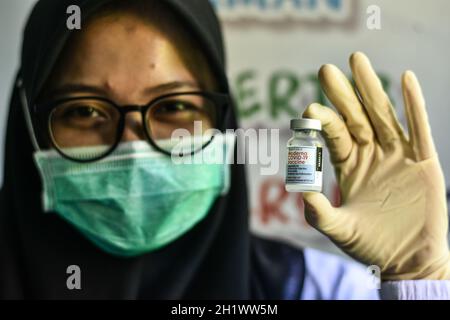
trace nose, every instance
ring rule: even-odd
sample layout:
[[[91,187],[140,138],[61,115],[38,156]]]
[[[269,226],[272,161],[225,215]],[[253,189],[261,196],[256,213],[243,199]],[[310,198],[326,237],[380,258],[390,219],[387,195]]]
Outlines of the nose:
[[[120,142],[126,142],[142,140],[146,139],[145,135],[145,131],[143,127],[143,121],[141,113],[137,111],[133,112],[128,112],[125,119],[125,124],[122,137]]]

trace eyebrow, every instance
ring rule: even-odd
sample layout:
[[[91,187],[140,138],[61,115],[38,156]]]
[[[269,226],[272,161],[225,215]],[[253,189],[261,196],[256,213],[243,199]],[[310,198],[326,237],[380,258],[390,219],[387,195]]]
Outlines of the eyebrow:
[[[102,87],[75,83],[70,83],[58,87],[54,89],[49,92],[48,96],[53,97],[58,97],[81,92],[96,95],[108,96],[108,90]],[[185,88],[196,89],[200,89],[198,83],[191,81],[173,81],[170,82],[147,88],[143,90],[143,93],[147,95],[154,94],[159,94],[166,93],[172,90],[180,89]]]

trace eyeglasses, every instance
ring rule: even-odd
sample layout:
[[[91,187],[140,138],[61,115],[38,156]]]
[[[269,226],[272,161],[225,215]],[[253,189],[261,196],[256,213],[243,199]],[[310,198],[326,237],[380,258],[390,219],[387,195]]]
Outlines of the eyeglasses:
[[[34,106],[34,111],[40,124],[44,124],[54,148],[64,157],[77,162],[90,162],[100,160],[113,152],[120,142],[124,132],[126,114],[137,111],[141,114],[143,123],[142,127],[149,142],[158,150],[166,154],[171,155],[175,145],[174,135],[178,129],[191,136],[191,145],[177,155],[181,156],[194,153],[203,148],[212,140],[214,130],[209,129],[222,130],[223,120],[225,109],[229,103],[229,96],[225,94],[209,92],[187,92],[183,93],[172,93],[161,96],[142,106],[136,105],[119,106],[105,97],[87,96],[59,99],[43,105]]]

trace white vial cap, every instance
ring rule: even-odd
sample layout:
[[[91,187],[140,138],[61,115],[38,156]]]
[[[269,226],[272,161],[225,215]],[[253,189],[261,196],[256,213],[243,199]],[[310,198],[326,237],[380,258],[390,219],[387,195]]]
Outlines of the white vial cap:
[[[314,119],[301,118],[299,119],[292,119],[290,124],[291,130],[316,130],[320,131],[322,130],[322,126],[320,120]]]

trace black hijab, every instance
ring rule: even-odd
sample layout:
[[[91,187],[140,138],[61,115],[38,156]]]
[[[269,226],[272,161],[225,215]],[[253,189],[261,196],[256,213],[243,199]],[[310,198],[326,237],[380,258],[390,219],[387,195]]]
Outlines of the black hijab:
[[[32,159],[33,150],[22,111],[17,87],[15,87],[10,102],[5,154],[4,184],[0,194],[0,298],[18,299],[23,298],[66,299],[101,299],[105,298],[122,299],[149,298],[173,299],[186,298],[203,298],[244,299],[250,297],[248,212],[245,177],[243,167],[238,165],[232,166],[231,188],[227,195],[218,199],[206,218],[178,240],[159,250],[135,258],[121,259],[104,253],[89,242],[74,228],[54,214],[43,213],[41,206],[41,182]],[[17,79],[22,79],[29,106],[34,102],[71,33],[66,27],[67,7],[74,4],[80,6],[83,19],[110,0],[40,0],[35,6],[28,20],[24,34],[21,63]],[[208,0],[165,0],[202,46],[220,84],[220,91],[229,93],[225,71],[223,41],[219,23]],[[66,284],[69,275],[66,271],[69,265],[78,265],[81,270],[81,290],[68,290]],[[232,107],[226,119],[226,127],[234,130],[237,126],[234,112]]]

